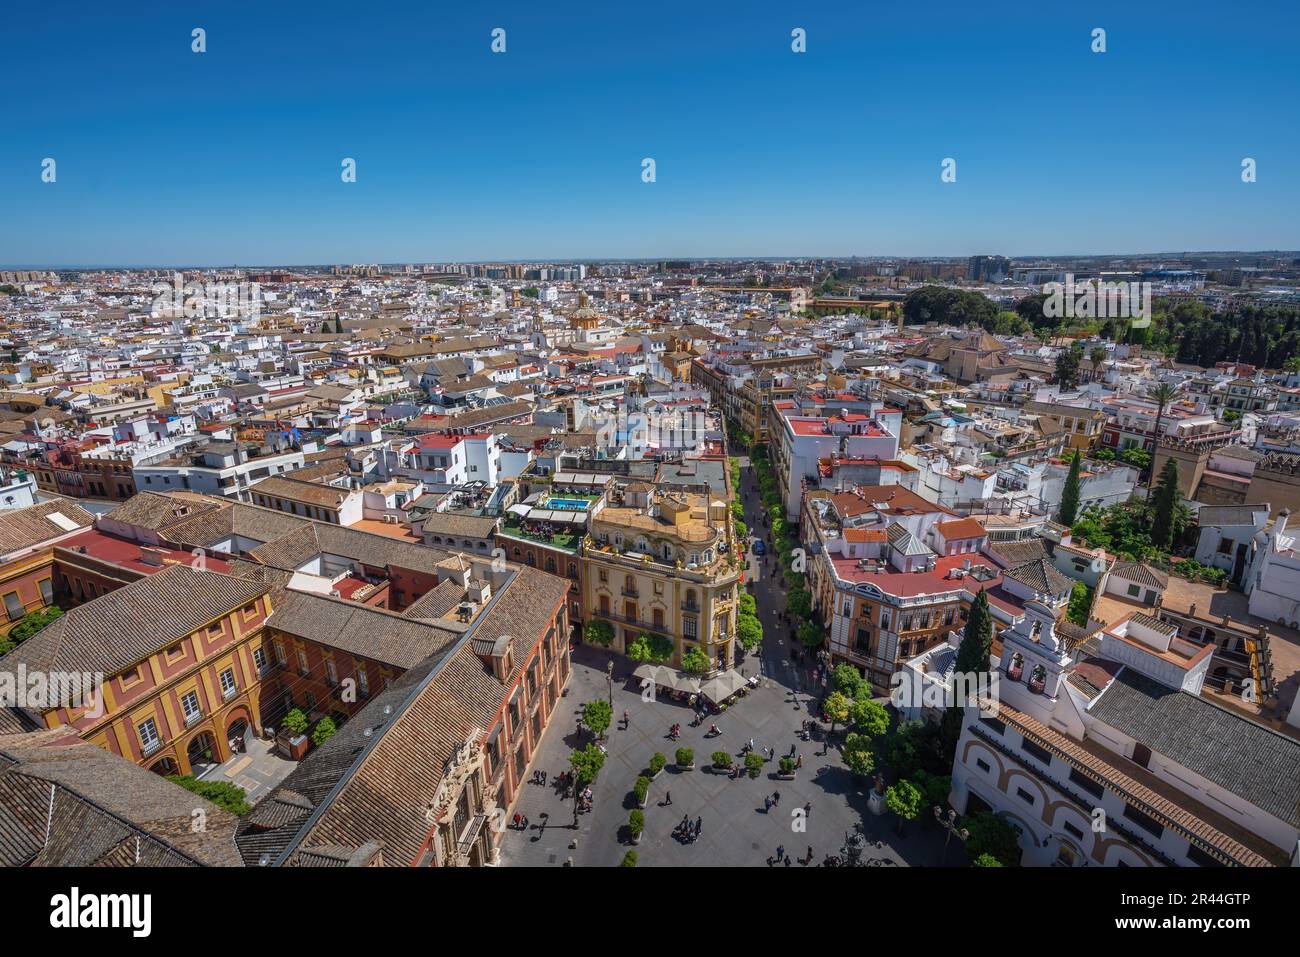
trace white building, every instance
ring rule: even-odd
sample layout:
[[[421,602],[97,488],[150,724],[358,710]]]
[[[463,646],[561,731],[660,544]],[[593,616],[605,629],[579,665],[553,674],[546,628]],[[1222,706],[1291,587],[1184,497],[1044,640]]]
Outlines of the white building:
[[[1180,639],[1174,626],[1137,612],[1103,630],[1095,654],[1086,655],[1056,629],[1055,613],[1044,604],[1029,602],[1022,622],[1003,632],[997,718],[967,708],[953,771],[952,804],[962,815],[989,810],[1018,830],[1022,864],[1033,866],[1283,866],[1300,864],[1300,743],[1199,696],[1214,648]]]

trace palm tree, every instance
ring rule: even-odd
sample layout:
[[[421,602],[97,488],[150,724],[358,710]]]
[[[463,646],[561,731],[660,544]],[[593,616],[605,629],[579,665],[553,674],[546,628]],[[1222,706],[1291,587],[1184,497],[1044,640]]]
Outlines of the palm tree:
[[[1166,383],[1160,383],[1149,394],[1149,398],[1157,404],[1158,408],[1152,454],[1148,474],[1146,486],[1149,498],[1155,471],[1154,467],[1160,438],[1163,414],[1176,395],[1176,388]]]
[[[1099,345],[1092,348],[1089,355],[1090,361],[1093,367],[1094,375],[1095,380],[1097,371],[1105,359],[1107,354],[1106,349]]]

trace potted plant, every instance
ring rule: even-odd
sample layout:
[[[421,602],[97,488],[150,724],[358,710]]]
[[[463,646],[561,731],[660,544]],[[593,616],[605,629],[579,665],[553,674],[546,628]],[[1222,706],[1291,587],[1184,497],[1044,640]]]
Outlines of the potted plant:
[[[633,844],[639,844],[643,833],[645,820],[643,811],[639,809],[634,809],[630,812],[628,826],[631,836]]]
[[[711,756],[713,767],[718,770],[726,770],[730,768],[733,762],[733,758],[732,754],[722,751],[716,751]]]
[[[293,708],[286,714],[281,728],[276,737],[277,749],[291,760],[299,760],[306,755],[309,745],[309,740],[306,733],[310,723],[307,716],[301,709]]]
[[[625,853],[619,867],[637,867],[637,852],[630,850]]]
[[[779,771],[777,777],[782,780],[795,780],[796,763],[795,759],[788,756],[780,758],[779,765]]]
[[[657,778],[667,764],[667,757],[661,753],[656,752],[649,761],[649,769],[651,779]]]
[[[650,783],[650,779],[644,776],[639,776],[636,781],[634,787],[634,792],[639,808],[645,808],[647,804],[648,794],[648,790]]]
[[[694,763],[694,753],[692,749],[688,748],[678,748],[675,755],[677,767],[683,770],[693,770],[695,766]]]
[[[745,767],[751,778],[758,778],[761,772],[764,762],[763,756],[756,752],[749,752],[745,758]]]

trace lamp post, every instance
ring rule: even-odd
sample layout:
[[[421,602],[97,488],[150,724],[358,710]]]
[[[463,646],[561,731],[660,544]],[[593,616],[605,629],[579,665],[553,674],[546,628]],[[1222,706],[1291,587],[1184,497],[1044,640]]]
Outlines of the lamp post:
[[[613,702],[612,699],[612,690],[614,663],[611,656],[611,658],[607,663],[608,700],[611,710],[611,717],[612,715]]]
[[[935,806],[933,810],[936,821],[945,829],[946,835],[941,862],[941,866],[945,865],[948,846],[955,833],[961,842],[965,842],[970,836],[968,829],[956,827],[956,822],[958,818],[957,812],[950,808],[945,815],[941,806]]]

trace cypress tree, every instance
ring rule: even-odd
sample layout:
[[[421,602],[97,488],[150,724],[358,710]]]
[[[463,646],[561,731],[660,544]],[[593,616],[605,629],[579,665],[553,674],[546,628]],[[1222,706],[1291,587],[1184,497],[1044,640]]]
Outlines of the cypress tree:
[[[1151,532],[1152,543],[1161,551],[1169,551],[1173,541],[1173,524],[1177,506],[1181,499],[1181,494],[1178,484],[1178,469],[1176,460],[1170,457],[1162,468],[1158,484],[1153,494]]]
[[[1076,450],[1066,478],[1061,501],[1059,516],[1060,523],[1068,527],[1074,523],[1078,509],[1080,493],[1080,478],[1081,454]]]
[[[992,623],[987,594],[984,590],[980,590],[973,603],[965,626],[964,635],[958,649],[955,664],[955,673],[975,673],[987,671],[992,640]]]

